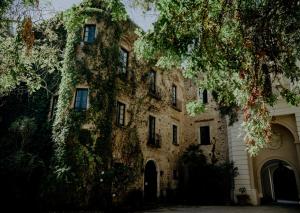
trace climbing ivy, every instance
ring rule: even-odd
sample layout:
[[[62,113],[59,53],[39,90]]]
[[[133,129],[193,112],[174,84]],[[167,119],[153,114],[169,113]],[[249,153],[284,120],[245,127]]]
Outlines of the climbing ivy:
[[[133,179],[132,169],[132,165],[122,166],[113,163],[112,150],[113,115],[116,97],[116,75],[119,65],[119,43],[122,31],[121,27],[127,17],[123,6],[117,2],[113,3],[110,1],[85,1],[79,6],[73,7],[64,14],[64,21],[68,36],[67,39],[62,72],[62,78],[59,90],[59,97],[56,115],[53,127],[53,137],[56,146],[54,171],[60,184],[65,186],[69,195],[67,202],[81,201],[80,206],[90,205],[97,195],[104,194],[102,198],[110,202],[112,194],[112,186],[113,182],[122,180],[124,186]],[[77,84],[83,84],[89,86],[89,108],[85,111],[77,112],[71,106]],[[96,20],[98,25],[102,27],[97,27],[97,36],[95,40],[92,44],[83,43],[81,37],[84,24],[89,20]],[[120,179],[120,174],[127,176],[127,178]],[[115,186],[121,185],[116,183]]]

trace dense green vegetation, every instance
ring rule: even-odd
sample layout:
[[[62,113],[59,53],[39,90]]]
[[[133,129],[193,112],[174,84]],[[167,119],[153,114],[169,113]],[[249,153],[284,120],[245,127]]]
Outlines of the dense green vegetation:
[[[116,82],[116,72],[118,68],[119,49],[118,44],[127,17],[124,6],[120,0],[84,0],[81,4],[49,20],[36,24],[29,15],[22,16],[39,5],[39,0],[21,0],[20,8],[28,12],[16,14],[17,31],[14,35],[9,29],[12,0],[0,1],[0,167],[2,198],[7,203],[20,203],[20,206],[52,208],[110,208],[113,194],[122,192],[141,170],[142,161],[136,127],[130,127],[125,130],[127,140],[133,140],[126,148],[128,157],[136,161],[130,166],[112,161],[112,121],[117,89]],[[135,0],[137,4],[147,8],[151,5],[159,11],[158,19],[153,28],[147,32],[137,31],[140,37],[135,46],[135,51],[141,59],[165,69],[183,68],[185,78],[191,79],[201,88],[211,91],[221,110],[235,118],[237,113],[242,112],[246,134],[245,140],[250,154],[254,155],[269,142],[271,137],[270,116],[267,106],[276,104],[280,96],[284,98],[291,104],[296,105],[300,103],[300,72],[296,62],[300,55],[300,1],[294,0],[243,0],[232,1],[192,0]],[[224,185],[224,191],[218,196],[218,201],[228,200],[228,192],[234,172],[232,165],[221,165],[209,164],[197,147],[190,147],[181,158],[182,168],[187,170],[190,180],[182,180],[182,195],[189,199],[188,192],[211,186],[204,193],[212,200],[218,188]],[[99,21],[105,22],[94,44],[83,46],[84,59],[78,60],[76,48],[80,45],[83,25],[88,17],[94,17]],[[88,84],[91,94],[88,112],[73,111],[70,106],[77,84]],[[50,99],[57,91],[59,96],[58,103],[53,118],[49,119]],[[196,101],[187,105],[190,114],[202,113],[205,107]],[[283,77],[289,78],[294,84],[294,88],[287,88],[281,81]],[[94,127],[88,130],[82,127],[87,123]],[[195,184],[194,179],[203,179],[200,185]],[[217,181],[220,176],[227,178],[222,182]],[[273,91],[275,83],[279,94]],[[135,199],[141,192],[135,192]],[[191,172],[197,170],[205,173]]]
[[[179,184],[177,194],[179,201],[188,203],[189,204],[228,204],[232,202],[231,197],[231,191],[234,187],[233,182],[233,178],[239,173],[232,163],[224,162],[217,162],[212,158],[213,154],[210,159],[202,153],[199,145],[190,145],[185,151],[179,160],[178,164],[180,169],[179,176]]]
[[[1,49],[1,54],[5,54],[1,61],[3,67],[9,64],[4,62],[12,62],[11,67],[13,67],[15,62],[10,59],[20,54],[23,58],[17,62],[20,67],[5,73],[1,73],[1,80],[6,81],[5,78],[12,74],[16,77],[20,71],[24,77],[29,78],[24,82],[23,80],[15,84],[18,77],[7,83],[15,85],[1,94],[0,99],[1,104],[0,109],[0,124],[1,128],[0,147],[1,147],[0,158],[1,187],[3,190],[1,194],[1,199],[5,205],[12,210],[20,208],[35,208],[36,210],[47,204],[48,192],[51,187],[49,180],[51,176],[51,170],[53,158],[52,125],[52,121],[49,117],[51,97],[56,91],[60,81],[60,61],[63,59],[61,53],[65,47],[64,42],[66,39],[66,32],[63,25],[61,15],[58,15],[52,19],[44,22],[43,24],[34,27],[35,35],[35,47],[32,48],[30,55],[23,55],[26,51],[26,45],[16,36],[9,34],[4,34],[1,41],[6,48]],[[27,85],[32,83],[30,75],[27,71],[34,72],[36,76],[41,76],[43,80],[45,88],[37,89],[32,93],[31,87]],[[48,70],[49,66],[44,63],[54,63],[53,70]]]
[[[176,67],[183,67],[185,77],[193,80],[199,87],[215,93],[216,100],[219,104],[222,111],[234,115],[234,112],[243,112],[243,126],[246,133],[245,140],[250,154],[255,155],[270,141],[271,137],[270,115],[267,106],[277,103],[279,96],[284,97],[291,104],[296,105],[300,103],[300,92],[299,85],[300,70],[296,63],[300,55],[300,1],[296,0],[283,1],[279,0],[238,0],[234,1],[218,0],[149,0],[141,1],[137,1],[145,7],[151,4],[159,11],[158,19],[153,28],[147,32],[140,32],[140,38],[135,49],[139,56],[149,61],[158,59],[156,64],[161,67],[169,69]],[[192,102],[187,106],[191,114],[202,112],[204,108],[199,102]],[[284,77],[290,79],[294,85],[292,89],[285,86],[282,81]],[[275,85],[280,96],[273,92]]]

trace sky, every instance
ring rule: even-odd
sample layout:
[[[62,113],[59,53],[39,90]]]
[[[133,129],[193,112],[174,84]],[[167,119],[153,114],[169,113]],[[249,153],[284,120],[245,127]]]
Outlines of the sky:
[[[156,17],[155,13],[153,11],[145,14],[143,14],[142,10],[132,8],[127,5],[126,4],[126,8],[127,12],[132,20],[139,26],[143,29],[146,30],[148,30],[151,26],[154,21],[155,21]],[[77,4],[81,2],[81,0],[53,0],[51,1],[52,5],[56,11],[62,11],[69,8],[74,4]],[[131,0],[126,0],[127,2]]]

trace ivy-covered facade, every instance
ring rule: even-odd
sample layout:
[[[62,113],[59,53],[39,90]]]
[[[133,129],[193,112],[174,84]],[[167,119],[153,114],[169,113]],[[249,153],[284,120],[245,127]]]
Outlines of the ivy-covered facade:
[[[107,200],[102,204],[124,202],[124,198],[133,193],[140,193],[142,198],[151,201],[162,199],[178,188],[180,157],[190,144],[201,144],[205,154],[213,164],[226,162],[228,158],[225,120],[217,110],[211,94],[206,91],[201,91],[190,81],[184,79],[180,70],[164,71],[158,68],[151,62],[146,63],[136,58],[134,51],[134,43],[137,38],[135,32],[137,28],[132,21],[113,21],[111,17],[104,13],[90,13],[68,36],[73,36],[73,43],[67,43],[65,54],[65,63],[62,73],[62,79],[58,95],[57,106],[51,106],[50,109],[56,109],[53,130],[54,139],[56,148],[55,157],[56,162],[54,171],[58,179],[57,185],[70,194],[66,202],[71,202],[82,197],[86,198],[81,205],[86,206],[95,205],[95,199]],[[196,99],[205,102],[208,112],[194,118],[190,117],[185,107],[187,102]]]
[[[242,118],[237,114],[236,120],[226,120],[223,114],[225,109],[213,102],[218,94],[212,91],[202,90],[190,80],[184,79],[180,70],[176,69],[169,71],[161,70],[155,66],[155,61],[145,62],[137,59],[134,53],[134,43],[138,37],[135,33],[136,27],[131,21],[113,21],[111,15],[100,13],[96,14],[93,12],[85,17],[70,36],[74,36],[74,43],[67,45],[72,45],[73,52],[66,50],[65,65],[59,93],[58,106],[53,131],[56,147],[56,157],[57,163],[55,169],[58,179],[63,182],[62,187],[70,191],[70,200],[75,196],[90,195],[83,201],[82,206],[91,206],[95,201],[95,197],[100,196],[104,203],[118,203],[123,202],[125,197],[134,192],[145,200],[154,201],[159,198],[163,199],[171,193],[175,193],[179,183],[180,167],[180,158],[188,146],[198,143],[211,164],[233,161],[241,173],[235,178],[234,199],[237,203],[240,195],[247,192],[249,203],[258,204],[268,199],[275,200],[275,192],[264,188],[261,184],[266,178],[264,167],[268,168],[273,165],[272,172],[276,171],[275,165],[282,161],[285,166],[294,165],[293,171],[295,175],[295,187],[299,189],[299,151],[298,143],[287,148],[283,145],[285,137],[289,138],[289,133],[277,125],[281,123],[272,122],[272,129],[280,135],[280,139],[271,138],[281,144],[278,148],[278,158],[269,152],[272,148],[268,147],[262,150],[268,156],[265,160],[260,157],[250,158],[241,140],[243,133],[240,129]],[[286,116],[287,123],[298,132],[298,108],[287,108],[283,113],[273,116]],[[195,99],[207,110],[191,118],[186,109],[186,104],[192,105]],[[291,152],[295,152],[290,160],[285,159]],[[293,199],[298,199],[298,189]],[[233,126],[227,125],[235,121]],[[288,117],[289,112],[293,117]]]

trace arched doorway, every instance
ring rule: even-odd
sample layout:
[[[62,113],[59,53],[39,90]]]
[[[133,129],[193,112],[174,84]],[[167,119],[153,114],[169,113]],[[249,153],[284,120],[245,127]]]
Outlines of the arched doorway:
[[[261,181],[263,193],[263,202],[268,202],[272,201],[281,202],[294,202],[292,201],[298,202],[298,194],[296,181],[295,174],[291,166],[287,163],[283,161],[279,160],[270,160],[264,164],[261,170]]]
[[[151,161],[148,161],[145,167],[144,182],[144,198],[146,202],[155,202],[157,198],[157,171],[156,166],[154,161],[150,160]]]

